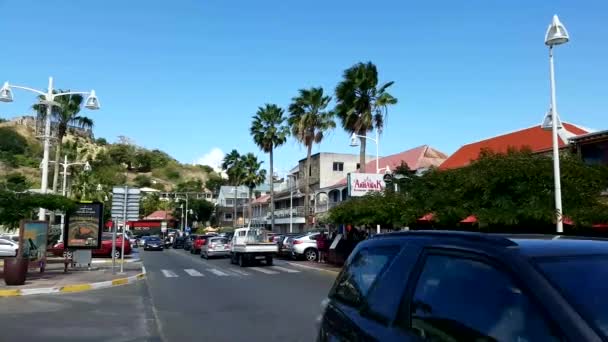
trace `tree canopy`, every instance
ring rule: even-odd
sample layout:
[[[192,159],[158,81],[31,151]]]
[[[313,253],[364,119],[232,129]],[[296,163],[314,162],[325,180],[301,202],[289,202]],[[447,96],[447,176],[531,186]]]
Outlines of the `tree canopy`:
[[[41,207],[50,210],[60,210],[69,212],[75,208],[75,203],[68,198],[56,195],[46,194],[21,193],[0,189],[0,224],[10,228],[16,228],[22,219],[31,219],[37,209]]]
[[[463,168],[450,170],[432,170],[421,176],[414,176],[410,173],[397,180],[401,192],[388,191],[382,195],[371,195],[348,201],[330,211],[329,220],[336,223],[369,224],[381,224],[389,226],[411,225],[424,215],[432,213],[435,227],[456,227],[460,221],[471,215],[475,216],[480,226],[507,228],[512,227],[532,227],[551,226],[555,219],[552,157],[523,150],[517,151],[513,150],[505,154],[484,151],[478,160]],[[587,227],[595,223],[608,222],[608,204],[600,194],[608,187],[608,168],[586,165],[576,157],[566,153],[561,156],[563,215],[579,226]]]

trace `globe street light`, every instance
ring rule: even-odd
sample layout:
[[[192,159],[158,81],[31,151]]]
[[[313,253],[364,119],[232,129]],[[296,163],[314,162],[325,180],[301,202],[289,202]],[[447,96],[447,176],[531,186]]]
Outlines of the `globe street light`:
[[[40,103],[46,105],[46,109],[44,135],[44,146],[42,166],[41,193],[47,193],[48,189],[48,178],[49,156],[51,133],[51,126],[52,106],[58,106],[54,99],[60,96],[73,95],[86,95],[88,96],[85,102],[85,107],[92,110],[96,110],[100,108],[100,104],[94,90],[87,92],[74,92],[54,93],[53,78],[49,77],[47,92],[42,91],[27,87],[14,85],[5,82],[0,90],[0,102],[13,102],[13,93],[12,88],[20,89],[36,93],[42,97]],[[45,208],[40,208],[38,217],[41,221],[45,220]]]
[[[558,135],[558,129],[561,124],[558,115],[556,101],[555,82],[553,54],[553,46],[564,44],[569,41],[569,36],[567,30],[559,20],[558,16],[554,15],[551,23],[546,31],[545,40],[545,45],[549,46],[550,77],[551,99],[551,106],[550,111],[545,118],[542,127],[548,129],[548,121],[551,121],[553,152],[554,174],[555,209],[556,211],[556,227],[557,233],[563,233],[563,216],[562,207],[560,171]],[[550,115],[550,120],[548,117]]]

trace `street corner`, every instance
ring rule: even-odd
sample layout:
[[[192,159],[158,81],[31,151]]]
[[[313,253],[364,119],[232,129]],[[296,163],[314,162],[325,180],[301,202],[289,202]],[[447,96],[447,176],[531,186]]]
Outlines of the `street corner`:
[[[19,286],[10,286],[0,285],[0,298],[5,297],[12,297],[47,294],[76,293],[131,284],[146,278],[146,268],[141,264],[133,265],[134,261],[128,269],[121,273],[113,274],[112,270],[108,268],[102,268],[90,271],[83,270],[79,271],[72,271],[62,276],[50,274],[42,274],[27,280],[25,285]],[[33,274],[29,273],[28,277]]]

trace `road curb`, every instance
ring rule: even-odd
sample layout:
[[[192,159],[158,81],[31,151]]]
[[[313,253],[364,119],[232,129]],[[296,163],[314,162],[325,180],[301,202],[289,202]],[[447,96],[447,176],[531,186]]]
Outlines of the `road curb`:
[[[304,268],[311,269],[319,271],[326,272],[336,275],[340,272],[336,270],[331,270],[323,268],[315,267],[307,265],[300,264],[291,262],[286,262],[286,263],[296,267],[300,267]]]
[[[19,289],[0,290],[0,297],[8,297],[23,296],[43,294],[72,293],[112,287],[125,285],[128,284],[133,283],[139,280],[145,279],[146,273],[145,267],[142,265],[141,273],[128,277],[115,279],[107,281],[91,283],[74,284],[70,284],[59,287],[41,288]]]

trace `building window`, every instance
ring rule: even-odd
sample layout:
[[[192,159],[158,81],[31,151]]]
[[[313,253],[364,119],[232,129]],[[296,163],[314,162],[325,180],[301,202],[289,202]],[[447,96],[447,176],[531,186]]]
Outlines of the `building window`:
[[[356,166],[356,170],[359,170],[360,168],[360,163],[357,163]]]
[[[233,218],[233,214],[231,213],[224,213],[224,221],[231,221]]]
[[[233,199],[226,199],[225,202],[227,206],[232,206],[234,202],[233,203]]]
[[[334,162],[333,165],[333,171],[340,171],[340,172],[344,170],[344,163],[342,162]]]

